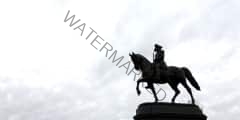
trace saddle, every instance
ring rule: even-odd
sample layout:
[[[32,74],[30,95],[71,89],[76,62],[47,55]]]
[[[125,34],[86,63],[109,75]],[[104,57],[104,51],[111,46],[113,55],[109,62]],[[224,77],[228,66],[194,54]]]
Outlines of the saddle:
[[[163,62],[159,62],[161,63],[153,63],[152,66],[152,78],[163,81],[165,81],[164,78],[165,80],[168,76],[168,73],[166,64]]]

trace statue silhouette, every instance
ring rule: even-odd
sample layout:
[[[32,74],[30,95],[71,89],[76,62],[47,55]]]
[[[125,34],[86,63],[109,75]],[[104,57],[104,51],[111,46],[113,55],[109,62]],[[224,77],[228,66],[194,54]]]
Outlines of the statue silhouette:
[[[129,54],[136,70],[138,70],[142,72],[142,76],[137,81],[137,86],[136,88],[138,96],[139,94],[140,96],[141,92],[139,88],[139,84],[142,82],[146,82],[148,83],[148,87],[146,87],[151,89],[155,99],[155,102],[159,101],[158,100],[155,89],[153,85],[153,83],[161,84],[168,83],[170,86],[175,92],[175,94],[172,99],[172,103],[174,103],[177,96],[178,94],[179,96],[180,91],[177,87],[180,82],[186,89],[190,95],[191,96],[192,104],[195,104],[195,102],[191,89],[188,85],[186,81],[186,77],[188,79],[192,86],[198,90],[200,90],[200,87],[188,68],[184,67],[180,67],[170,66],[165,69],[162,69],[164,68],[157,66],[160,64],[152,63],[150,61],[140,54],[135,54],[133,51],[132,54]],[[156,73],[153,72],[156,71]],[[152,69],[154,68],[155,70]]]

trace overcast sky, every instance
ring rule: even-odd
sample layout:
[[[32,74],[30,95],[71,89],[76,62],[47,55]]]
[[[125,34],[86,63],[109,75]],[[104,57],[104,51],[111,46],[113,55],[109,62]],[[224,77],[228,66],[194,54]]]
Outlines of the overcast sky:
[[[240,95],[239,91],[240,77],[239,73],[240,61],[240,0],[234,0],[123,0],[119,1],[115,0],[43,0],[39,1],[27,0],[9,0],[0,2],[0,33],[0,120],[80,120],[131,120],[134,115],[138,104],[145,102],[150,102],[154,100],[152,96],[145,90],[141,88],[143,94],[138,97],[135,90],[136,84],[133,80],[133,75],[125,75],[126,69],[118,67],[105,57],[105,51],[100,52],[90,45],[91,41],[85,39],[92,27],[104,40],[112,45],[114,50],[118,51],[117,56],[124,56],[124,62],[129,60],[128,53],[133,51],[142,54],[152,61],[152,52],[154,43],[158,43],[163,46],[166,54],[166,61],[168,65],[185,66],[190,69],[201,87],[202,91],[197,91],[192,87],[197,103],[208,117],[209,120],[238,120],[240,111]],[[85,31],[81,37],[79,30],[73,30],[73,27],[69,27],[69,22],[63,22],[69,9],[71,15],[75,15],[76,19],[81,19],[78,25],[86,23]],[[190,98],[185,89],[180,84],[181,94],[177,97],[177,102],[188,103]],[[165,85],[157,86],[163,88],[167,93],[167,97],[164,101],[168,103],[174,93],[166,83]]]

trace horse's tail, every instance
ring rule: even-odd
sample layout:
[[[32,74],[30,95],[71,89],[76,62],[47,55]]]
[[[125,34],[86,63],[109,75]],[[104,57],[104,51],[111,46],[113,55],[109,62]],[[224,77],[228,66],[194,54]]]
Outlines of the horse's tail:
[[[200,91],[200,87],[197,82],[188,68],[184,67],[182,67],[182,69],[184,72],[186,77],[189,81],[193,87]]]

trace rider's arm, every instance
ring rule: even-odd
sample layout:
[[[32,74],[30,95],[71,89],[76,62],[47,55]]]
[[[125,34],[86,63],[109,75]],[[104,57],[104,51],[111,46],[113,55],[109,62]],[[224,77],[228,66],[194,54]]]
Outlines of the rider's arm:
[[[165,52],[162,50],[161,51],[161,59],[164,60],[165,53],[164,55]]]

